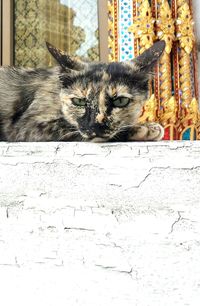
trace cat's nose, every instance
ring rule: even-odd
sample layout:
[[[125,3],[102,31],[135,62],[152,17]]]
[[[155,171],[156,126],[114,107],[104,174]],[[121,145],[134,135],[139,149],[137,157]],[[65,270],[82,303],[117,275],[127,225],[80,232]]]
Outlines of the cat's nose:
[[[87,133],[90,138],[93,138],[97,136],[96,133],[88,130]]]
[[[104,124],[96,123],[92,124],[90,126],[90,132],[93,134],[95,134],[95,136],[100,136],[105,133],[105,128],[106,128]]]

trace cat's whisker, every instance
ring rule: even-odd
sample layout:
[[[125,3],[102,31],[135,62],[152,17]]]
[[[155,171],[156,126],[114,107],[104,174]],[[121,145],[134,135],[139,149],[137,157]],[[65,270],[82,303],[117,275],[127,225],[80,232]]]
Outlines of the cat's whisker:
[[[148,74],[150,77],[155,77],[156,75],[156,73],[152,71],[149,71]]]
[[[133,125],[125,125],[127,126],[123,126],[119,129],[120,133],[121,131],[125,131],[125,130],[133,127]]]
[[[123,134],[131,128],[133,128],[133,125],[131,124],[129,125],[125,125],[120,127],[119,130],[118,130],[111,135],[111,139],[115,140],[119,140],[121,139],[121,135]]]
[[[79,132],[77,131],[73,131],[75,132],[69,132],[61,136],[58,140],[59,141],[67,139],[66,138],[70,139],[71,137],[79,134]]]
[[[117,133],[114,137],[113,139],[117,141],[120,141],[120,133]]]
[[[81,135],[81,139],[80,140],[81,142],[85,142],[85,138]]]
[[[132,126],[134,125],[128,125],[120,127],[118,131],[115,133],[119,134],[124,132],[134,127]]]
[[[115,140],[119,140],[120,139],[120,135],[121,135],[123,131],[119,131],[115,132],[112,136],[111,134],[111,139]]]

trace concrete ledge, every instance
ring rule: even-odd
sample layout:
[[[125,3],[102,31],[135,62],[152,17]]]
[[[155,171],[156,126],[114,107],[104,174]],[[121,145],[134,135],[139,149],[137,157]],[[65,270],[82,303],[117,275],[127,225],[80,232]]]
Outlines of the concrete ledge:
[[[200,294],[200,142],[175,142],[107,144],[67,143],[0,143],[0,284],[2,305],[37,305],[82,306],[95,305],[144,306],[199,305]]]

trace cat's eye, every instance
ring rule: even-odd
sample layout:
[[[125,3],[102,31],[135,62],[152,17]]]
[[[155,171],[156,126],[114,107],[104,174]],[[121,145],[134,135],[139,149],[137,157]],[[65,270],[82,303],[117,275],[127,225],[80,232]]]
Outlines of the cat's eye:
[[[86,104],[86,99],[82,98],[84,99],[76,98],[72,98],[72,100],[71,98],[72,102],[75,106],[84,107]]]
[[[114,107],[118,107],[120,108],[124,107],[128,105],[130,101],[130,99],[126,97],[120,97],[116,98],[116,99],[112,101]]]

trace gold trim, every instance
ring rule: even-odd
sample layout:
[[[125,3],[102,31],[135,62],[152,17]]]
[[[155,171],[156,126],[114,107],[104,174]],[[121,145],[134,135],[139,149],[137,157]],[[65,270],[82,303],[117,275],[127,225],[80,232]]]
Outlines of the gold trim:
[[[183,113],[183,117],[182,118],[181,123],[184,127],[187,126],[188,122],[189,122],[195,125],[198,123],[200,115],[199,117],[199,114],[198,103],[196,99],[197,98],[193,98],[190,103],[189,102],[186,108],[185,106],[185,113]]]
[[[191,53],[193,49],[195,39],[194,34],[192,15],[191,16],[190,8],[186,0],[177,0],[178,8],[178,17],[176,22],[177,26],[177,38],[179,39],[179,43],[181,48],[179,61],[180,73],[180,78],[181,98],[182,102],[181,107],[181,118],[179,130],[181,130],[181,138],[185,130],[182,131],[183,128],[189,128],[188,123],[191,127],[191,125],[198,125],[200,117],[199,114],[199,108],[197,100],[193,97],[192,88],[191,63]]]
[[[180,77],[180,85],[181,91],[182,107],[187,108],[192,99],[191,83],[190,64],[190,57],[188,53],[183,49],[181,49],[180,54],[179,62],[179,66],[180,70],[179,69]]]
[[[141,54],[147,49],[153,45],[153,42],[155,38],[154,27],[155,19],[153,19],[150,5],[148,0],[139,0],[138,3],[139,3],[138,12],[138,16],[137,16],[133,18],[134,24],[129,27],[129,31],[133,32],[134,36],[135,39],[139,39],[140,50],[140,54]]]
[[[187,54],[190,54],[193,48],[195,40],[194,31],[194,23],[190,12],[190,8],[188,4],[185,0],[177,0],[178,8],[178,19],[176,20],[176,24],[177,30],[176,28],[177,33],[176,35],[180,43],[181,48],[183,48]]]
[[[172,48],[173,41],[175,40],[175,30],[174,21],[172,17],[172,13],[169,4],[167,0],[158,0],[158,4],[160,4],[158,11],[158,18],[156,22],[157,28],[157,36],[160,40],[164,40],[166,43],[166,47],[162,57],[161,56],[159,69],[160,73],[160,101],[161,109],[159,114],[161,123],[165,126],[170,123],[171,124],[175,124],[177,119],[177,103],[174,97],[172,97],[172,90],[171,67],[171,59],[170,55]]]
[[[160,4],[160,6],[158,12],[158,19],[156,20],[157,30],[157,35],[158,39],[163,40],[165,41],[166,45],[165,51],[166,51],[169,55],[172,49],[172,44],[175,39],[175,29],[174,20],[172,17],[172,13],[169,4],[167,0],[158,0],[158,4]]]
[[[169,124],[175,124],[177,120],[177,116],[176,115],[178,107],[177,108],[177,103],[174,97],[172,97],[168,100],[167,98],[163,104],[162,102],[163,112],[161,113],[160,120],[163,126],[167,126]]]
[[[115,36],[115,13],[114,0],[108,0],[108,53],[109,51],[108,56],[109,62],[112,62],[117,60],[115,57],[115,40],[117,39]]]
[[[154,94],[145,102],[143,114],[139,119],[140,124],[141,123],[148,122],[155,122],[156,120],[156,114],[158,102],[157,101]]]

